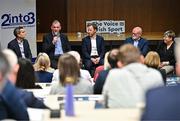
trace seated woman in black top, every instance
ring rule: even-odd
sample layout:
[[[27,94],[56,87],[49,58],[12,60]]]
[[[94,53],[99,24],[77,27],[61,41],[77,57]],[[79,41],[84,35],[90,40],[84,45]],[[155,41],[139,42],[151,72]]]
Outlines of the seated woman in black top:
[[[173,71],[174,70],[175,62],[176,64],[174,53],[175,42],[174,39],[175,37],[175,33],[171,30],[169,30],[165,32],[164,35],[164,41],[158,46],[157,51],[160,57],[161,63],[160,67],[163,69],[165,69],[167,74]]]

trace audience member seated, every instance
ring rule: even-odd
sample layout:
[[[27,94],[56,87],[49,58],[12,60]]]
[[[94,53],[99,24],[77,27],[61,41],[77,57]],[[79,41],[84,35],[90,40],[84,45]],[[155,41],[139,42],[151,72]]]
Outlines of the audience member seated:
[[[8,49],[4,49],[6,50],[3,50],[3,52],[7,59],[10,65],[10,73],[9,71],[7,78],[8,76],[8,79],[11,83],[15,85],[18,71],[19,67],[17,57],[14,52]],[[31,92],[29,92],[23,89],[18,88],[18,91],[20,95],[21,99],[23,99],[23,100],[27,106],[27,107],[36,108],[49,108],[41,101],[43,100],[40,100],[34,96],[35,95]]]
[[[27,108],[20,96],[20,95],[15,86],[10,83],[9,81],[5,80],[7,75],[8,74],[10,70],[10,66],[7,59],[6,58],[2,53],[1,51],[0,53],[0,120],[6,119],[23,120],[29,120],[28,111],[27,113]]]
[[[99,65],[103,65],[104,61],[104,55],[105,51],[104,44],[104,38],[98,35],[96,35],[97,27],[97,25],[92,23],[93,24],[88,24],[87,26],[87,30],[88,36],[86,36],[86,37],[82,39],[82,55],[83,55],[82,57],[85,68],[86,69],[90,72],[90,73],[93,78],[94,74],[95,68],[99,66]]]
[[[59,57],[64,53],[70,51],[71,49],[69,41],[67,36],[61,33],[61,24],[58,20],[54,20],[51,25],[51,32],[47,34],[44,36],[43,37],[43,41],[42,48],[45,53],[47,53],[50,58],[51,62],[51,67],[55,68],[56,69],[57,69],[57,65]]]
[[[152,51],[148,52],[148,53],[145,58],[144,63],[146,65],[149,67],[151,67],[158,70],[161,74],[163,78],[165,84],[166,82],[166,73],[165,69],[161,69],[159,68],[160,66],[160,58],[157,52],[153,51]]]
[[[161,63],[160,67],[163,69],[165,69],[167,74],[168,74],[174,70],[175,63],[176,63],[174,54],[175,40],[174,42],[175,34],[172,30],[169,30],[165,32],[164,35],[164,41],[161,43],[160,44],[157,49],[157,51],[160,57]]]
[[[86,70],[80,68],[80,77],[92,83],[93,83],[92,80],[90,73]],[[79,53],[76,51],[70,51],[67,53],[73,56],[74,56],[78,63],[81,68],[81,59]],[[59,82],[59,71],[57,68],[53,74],[53,80],[52,78],[53,84],[55,82]]]
[[[74,94],[91,94],[93,93],[93,89],[91,83],[88,81],[80,77],[80,70],[79,65],[77,61],[72,55],[68,54],[64,54],[62,55],[61,55],[58,62],[58,66],[60,75],[60,82],[58,83],[54,83],[56,84],[52,85],[51,89],[50,94],[65,94],[66,78],[67,77],[73,77],[74,81],[73,84],[74,90]]]
[[[34,70],[33,66],[29,60],[22,58],[21,57],[18,61],[19,67],[18,74],[17,72],[17,77],[16,86],[23,89],[29,89],[42,88],[38,85],[35,85],[36,79]]]
[[[117,66],[117,59],[118,49],[112,49],[107,56],[107,60],[110,65],[110,68],[102,71],[100,72],[96,80],[95,81],[94,90],[94,94],[102,94],[102,91],[105,81],[110,69],[118,67]]]
[[[109,52],[106,52],[104,60],[104,65],[99,66],[95,69],[94,78],[93,76],[94,82],[95,82],[100,72],[104,70],[108,70],[110,67],[109,62],[108,64],[108,59],[107,59]]]
[[[134,47],[132,44],[128,44],[120,47],[119,52],[117,56],[118,60],[117,65],[120,68],[110,70],[110,71],[106,79],[103,89],[103,94],[105,98],[105,106],[109,107],[110,108],[129,108],[136,107],[138,103],[143,103],[144,101],[144,97],[145,93],[148,89],[157,87],[163,85],[163,80],[161,74],[156,70],[152,68],[149,68],[143,64],[141,63],[143,62],[141,54],[138,48]]]
[[[147,92],[146,97],[146,106],[144,112],[144,113],[141,120],[144,121],[153,121],[157,120],[166,121],[179,121],[180,119],[180,109],[179,105],[180,99],[179,95],[180,93],[180,85],[175,86],[161,87],[154,89],[153,89]],[[176,73],[179,77],[180,75],[180,43],[177,43],[175,53],[176,51],[176,57],[177,61],[176,66]]]
[[[35,73],[37,77],[38,82],[43,82],[47,83],[52,81],[52,77],[53,75],[54,69],[50,67],[50,62],[51,64],[49,57],[46,53],[39,53],[34,65]]]
[[[140,51],[143,56],[145,57],[148,52],[149,48],[149,44],[147,40],[141,37],[142,35],[142,28],[140,27],[135,27],[134,29],[133,27],[132,33],[132,37],[130,37],[125,40],[125,44],[129,43],[133,45],[138,48],[139,48]]]

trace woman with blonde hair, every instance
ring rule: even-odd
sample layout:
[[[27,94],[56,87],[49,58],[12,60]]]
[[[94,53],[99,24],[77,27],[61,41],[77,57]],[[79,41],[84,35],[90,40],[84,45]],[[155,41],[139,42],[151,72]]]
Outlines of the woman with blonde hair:
[[[35,71],[45,71],[53,73],[54,71],[54,69],[50,67],[50,62],[51,64],[49,56],[45,53],[39,53],[35,61],[34,67]]]
[[[73,82],[72,82],[74,89],[74,94],[92,94],[93,92],[93,88],[90,82],[80,77],[80,68],[78,63],[74,56],[71,55],[67,53],[66,53],[62,55],[61,55],[58,62],[58,67],[59,71],[60,79],[59,83],[55,83],[51,88],[50,94],[65,94],[65,87],[67,83],[66,80],[67,77],[69,77],[73,78]]]
[[[38,80],[40,82],[50,82],[52,81],[52,77],[53,75],[54,69],[50,67],[50,62],[51,64],[49,57],[46,53],[39,53],[34,65],[35,72]]]
[[[160,63],[161,65],[160,57],[158,53],[154,51],[149,51],[145,58],[144,63],[146,65],[149,67],[159,70],[159,71],[161,74],[165,83],[166,80],[166,73],[165,69],[160,69]]]

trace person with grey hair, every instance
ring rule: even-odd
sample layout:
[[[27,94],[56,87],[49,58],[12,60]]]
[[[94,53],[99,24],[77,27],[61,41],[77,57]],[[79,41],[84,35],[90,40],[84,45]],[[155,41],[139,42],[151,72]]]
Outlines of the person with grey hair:
[[[102,94],[104,95],[106,101],[104,102],[109,102],[105,105],[110,108],[131,108],[136,107],[138,103],[143,103],[145,94],[148,89],[156,87],[163,85],[163,80],[161,74],[157,70],[150,68],[149,68],[143,64],[142,65],[143,59],[138,48],[137,48],[131,44],[127,44],[122,46],[121,46],[117,55],[117,66],[118,68],[110,70],[110,71],[107,77],[104,85]]]
[[[10,70],[10,66],[7,59],[3,53],[1,51],[0,53],[0,120],[5,119],[25,120],[29,120],[29,117],[27,112],[27,108],[24,102],[21,98],[19,93],[15,86],[8,81],[7,78],[8,74]]]
[[[9,42],[7,48],[12,50],[14,51],[18,58],[26,58],[30,60],[30,62],[32,58],[32,54],[31,51],[30,46],[27,39],[25,39],[26,35],[26,32],[24,27],[22,26],[18,26],[20,27],[16,27],[14,30],[14,33],[15,39],[13,39],[13,40]]]
[[[164,33],[163,42],[159,44],[158,49],[157,47],[157,51],[160,57],[161,62],[160,67],[160,68],[165,69],[167,74],[168,74],[174,70],[175,63],[176,63],[174,50],[175,46],[175,40],[174,42],[175,34],[172,30],[169,30]]]
[[[162,120],[171,121],[176,121],[180,120],[180,109],[179,105],[180,97],[179,98],[180,92],[180,84],[179,84],[175,86],[171,86],[161,87],[149,90],[146,95],[146,106],[143,114],[141,120],[144,121]],[[180,41],[180,37],[179,39],[177,38],[175,49],[176,61],[176,73],[179,77],[180,75],[180,43],[177,41]],[[179,79],[178,81],[180,81]]]
[[[15,85],[16,83],[17,76],[19,68],[19,66],[18,62],[17,57],[13,51],[9,49],[5,49],[4,51],[3,49],[3,52],[7,59],[10,65],[10,72],[9,72],[7,77],[10,82]],[[20,96],[23,100],[27,106],[27,107],[38,108],[47,108],[47,106],[45,106],[43,102],[37,98],[36,98],[32,92],[29,92],[25,90],[18,88],[18,93],[19,91]]]
[[[132,31],[132,36],[128,38],[124,41],[125,44],[129,43],[133,45],[138,48],[139,48],[140,51],[143,56],[145,57],[149,50],[149,43],[146,39],[142,38],[142,32],[143,32],[141,27],[134,27]]]

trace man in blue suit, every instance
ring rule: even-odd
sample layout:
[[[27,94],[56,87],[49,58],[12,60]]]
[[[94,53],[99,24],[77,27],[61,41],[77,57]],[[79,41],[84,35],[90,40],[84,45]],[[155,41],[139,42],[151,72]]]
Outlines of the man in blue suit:
[[[86,36],[86,37],[82,39],[82,49],[83,61],[85,68],[86,69],[90,72],[92,76],[93,76],[95,68],[100,65],[103,65],[104,63],[104,55],[105,51],[104,46],[104,38],[98,35],[96,35],[97,28],[96,24],[92,23],[91,23],[87,25],[87,30],[88,36]]]
[[[29,117],[27,112],[27,108],[20,96],[20,95],[15,86],[10,83],[10,82],[5,80],[8,73],[10,69],[10,66],[5,56],[0,52],[0,120],[5,119],[25,120],[29,120]]]
[[[14,36],[17,37],[8,43],[8,48],[14,51],[18,58],[26,58],[30,60],[32,59],[32,55],[28,41],[28,40],[25,39],[26,33],[25,29],[23,28],[25,27],[19,26],[20,27],[16,27],[14,30]]]
[[[51,67],[55,68],[56,70],[57,66],[57,63],[60,56],[61,55],[66,52],[70,51],[71,49],[70,44],[68,40],[67,36],[61,33],[60,34],[61,29],[61,25],[59,21],[58,20],[54,20],[52,23],[51,28],[51,32],[47,34],[44,36],[43,37],[43,45],[42,47],[43,51],[49,55],[51,62]]]
[[[140,27],[135,27],[134,29],[133,27],[132,33],[132,37],[127,38],[124,43],[126,44],[127,43],[133,44],[135,47],[139,48],[140,51],[143,56],[147,56],[145,55],[147,54],[149,49],[149,45],[147,40],[141,37],[142,35],[142,28]]]
[[[150,120],[158,120],[175,121],[180,120],[180,105],[179,107],[180,99],[180,84],[179,84],[176,86],[161,87],[149,90],[146,95],[146,104],[145,111],[142,117],[142,119],[143,121]],[[179,77],[180,75],[180,43],[176,43],[176,56],[177,60],[176,69],[176,73]]]

